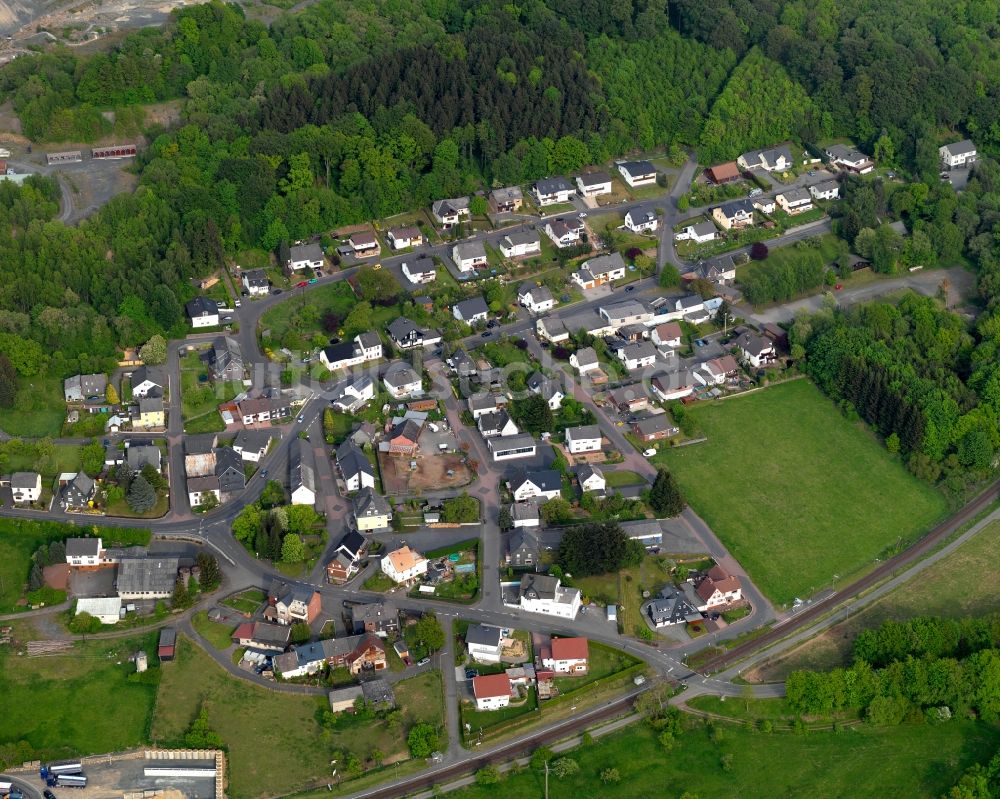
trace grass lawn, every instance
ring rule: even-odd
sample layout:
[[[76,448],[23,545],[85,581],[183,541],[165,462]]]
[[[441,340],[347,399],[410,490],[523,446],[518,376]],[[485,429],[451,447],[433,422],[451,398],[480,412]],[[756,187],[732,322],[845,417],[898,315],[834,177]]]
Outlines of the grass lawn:
[[[328,709],[326,697],[280,693],[230,677],[204,652],[185,638],[179,639],[175,661],[165,666],[150,737],[156,742],[171,743],[179,741],[202,706],[207,708],[211,728],[220,734],[228,747],[230,762],[230,795],[235,799],[247,799],[284,794],[327,783],[331,770],[329,762],[335,751],[349,750],[365,760],[374,748],[380,748],[388,762],[394,756],[407,757],[406,730],[416,721],[444,724],[441,674],[434,670],[393,686],[405,719],[400,732],[390,732],[385,721],[344,718],[342,725],[326,733],[317,721],[320,710]]]
[[[181,397],[182,413],[187,432],[211,432],[224,429],[216,407],[221,403],[233,399],[242,388],[241,384],[232,381],[222,382],[213,382],[207,379],[207,371],[204,364],[196,354],[190,354],[181,359]],[[189,423],[201,423],[201,418],[212,414],[219,417],[218,427],[210,430],[190,430]]]
[[[790,708],[784,698],[762,699],[731,697],[727,698],[707,695],[694,697],[687,703],[690,707],[734,719],[754,723],[763,720],[770,720],[776,722],[792,722],[802,716]],[[831,719],[843,720],[856,719],[859,715],[853,711],[846,711],[819,719],[802,718],[807,724],[811,721],[828,724]]]
[[[232,597],[223,600],[221,604],[234,609],[242,613],[253,614],[266,599],[264,592],[256,589],[250,589]]]
[[[462,729],[465,730],[465,724],[469,724],[471,728],[469,736],[475,738],[481,729],[485,735],[491,728],[505,723],[524,715],[528,715],[537,711],[538,703],[536,692],[534,688],[529,688],[526,700],[496,710],[488,711],[480,711],[475,709],[475,703],[471,701],[461,702],[460,707],[460,713]],[[484,674],[484,670],[479,671]]]
[[[332,424],[328,429],[325,424],[326,415],[324,413],[324,434],[330,436],[333,442],[338,445],[344,441],[350,433],[353,427],[355,420],[355,416],[342,413],[334,412],[330,414],[332,417]]]
[[[365,580],[362,586],[366,590],[384,592],[388,591],[397,586],[396,583],[387,575],[381,571],[377,571]]]
[[[105,510],[107,515],[127,518],[148,519],[160,518],[164,516],[169,509],[169,499],[166,492],[157,492],[157,500],[153,507],[148,511],[138,513],[132,510],[124,499],[116,503],[108,505]]]
[[[51,485],[52,479],[62,472],[78,472],[81,468],[81,449],[80,445],[60,444],[53,444],[51,457],[41,464],[34,452],[22,453],[11,453],[8,457],[6,468],[10,471],[32,471],[40,469],[43,479],[43,484]]]
[[[923,725],[835,732],[761,734],[726,726],[721,743],[712,742],[707,728],[684,731],[676,747],[667,754],[657,742],[656,733],[640,723],[567,754],[579,763],[580,773],[563,779],[549,778],[549,799],[660,797],[674,799],[684,794],[703,797],[736,795],[744,799],[771,797],[822,797],[826,799],[853,799],[886,795],[922,799],[937,798],[955,782],[965,768],[991,757],[1000,739],[1000,729],[968,720],[933,726]],[[530,769],[518,775],[507,775],[502,785],[503,795],[514,797],[543,796],[545,774]],[[450,794],[455,799],[493,799],[497,794],[496,786],[472,786]],[[599,773],[610,767],[618,769],[620,782],[604,785]],[[720,763],[723,754],[732,754],[731,771],[725,771]]]
[[[945,497],[910,475],[862,426],[849,423],[810,381],[796,380],[731,400],[696,404],[689,411],[707,436],[708,442],[683,448],[662,448],[652,460],[673,470],[690,503],[740,561],[762,591],[777,603],[788,604],[796,597],[805,598],[836,580],[868,569],[890,549],[917,539],[946,512]],[[727,475],[721,486],[717,479],[719,474]]]
[[[647,481],[640,475],[634,472],[626,470],[612,470],[608,469],[605,473],[606,484],[611,487],[620,487],[645,484]]]
[[[64,539],[67,531],[60,525],[10,519],[0,519],[0,613],[9,613],[14,611],[18,600],[22,597],[30,571],[32,554],[43,544],[55,539]]]
[[[805,668],[826,669],[849,664],[853,640],[861,630],[877,626],[887,619],[903,620],[922,615],[956,618],[976,616],[1000,611],[1000,571],[982,567],[993,560],[1000,542],[1000,522],[993,522],[966,543],[895,590],[873,604],[837,624],[771,663],[764,665],[753,677],[767,681],[785,678],[789,672]]]
[[[345,319],[358,300],[345,280],[312,287],[296,296],[294,300],[278,303],[262,315],[259,329],[271,331],[266,343],[276,347],[287,346],[291,349],[299,349],[304,340],[310,340],[316,333],[321,332],[320,321],[325,312],[330,311]]]
[[[64,399],[62,379],[52,376],[37,375],[28,380],[19,380],[17,403],[27,409],[7,408],[0,409],[0,429],[12,436],[35,437],[58,437],[67,412]]]
[[[216,432],[220,432],[225,429],[225,425],[220,414],[215,409],[203,415],[184,421],[184,431],[189,434],[196,434]]]
[[[157,693],[156,682],[160,670],[155,666],[157,633],[124,639],[94,640],[76,644],[65,654],[35,658],[19,657],[11,647],[0,647],[0,665],[4,678],[0,683],[0,707],[4,707],[4,722],[0,735],[0,745],[25,740],[34,748],[36,758],[47,759],[119,751],[144,744]],[[145,683],[131,680],[136,668],[126,659],[138,649],[144,649],[152,662]]]
[[[192,624],[195,630],[213,646],[217,649],[222,650],[228,649],[232,642],[231,636],[235,628],[234,626],[209,620],[207,611],[200,611],[192,616]]]
[[[554,683],[561,693],[566,694],[580,689],[594,682],[624,670],[638,663],[638,659],[619,650],[595,642],[589,641],[589,670],[586,675],[574,677],[555,677]]]

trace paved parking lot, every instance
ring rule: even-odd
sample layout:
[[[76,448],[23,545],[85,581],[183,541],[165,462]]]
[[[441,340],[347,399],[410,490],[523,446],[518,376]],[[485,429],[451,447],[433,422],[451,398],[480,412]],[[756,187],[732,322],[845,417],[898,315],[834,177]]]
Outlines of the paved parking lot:
[[[111,797],[121,797],[123,793],[136,791],[155,790],[164,792],[164,797],[171,796],[171,792],[176,791],[174,796],[192,799],[215,799],[215,779],[195,777],[144,777],[144,767],[153,766],[164,768],[182,767],[189,768],[215,768],[215,761],[148,759],[131,760],[117,760],[104,763],[86,764],[84,770],[88,780],[88,787],[81,789],[55,788],[56,795],[63,799],[63,795],[72,794],[72,799],[107,799]],[[40,790],[44,787],[39,779],[26,781]]]

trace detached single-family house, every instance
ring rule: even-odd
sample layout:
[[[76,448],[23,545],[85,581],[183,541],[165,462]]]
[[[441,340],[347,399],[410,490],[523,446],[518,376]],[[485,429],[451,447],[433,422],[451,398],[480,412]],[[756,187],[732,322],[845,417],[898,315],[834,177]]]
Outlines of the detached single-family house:
[[[499,626],[475,624],[468,627],[465,639],[466,647],[471,660],[482,663],[499,663],[502,649],[503,631]]]
[[[461,272],[471,272],[478,268],[486,267],[488,263],[487,253],[483,242],[479,240],[473,240],[456,243],[452,249],[452,258],[458,268]]]
[[[387,330],[394,345],[401,349],[408,349],[426,346],[431,346],[440,342],[442,337],[436,331],[419,328],[410,318],[398,317],[388,324]]]
[[[602,470],[596,465],[588,464],[577,467],[576,472],[577,479],[581,489],[585,493],[591,492],[602,493],[606,490],[606,480]]]
[[[586,347],[570,355],[570,364],[581,374],[600,368],[599,360],[594,347]]]
[[[730,254],[708,262],[700,262],[689,271],[683,274],[682,278],[687,281],[692,281],[698,279],[704,280],[719,285],[726,285],[735,280],[736,272],[736,265]],[[704,306],[708,308],[707,301]]]
[[[523,203],[523,196],[520,187],[516,186],[513,187],[501,188],[491,191],[488,197],[488,204],[491,211],[495,214],[513,213],[519,211]]]
[[[289,454],[289,462],[291,505],[315,505],[317,491],[315,455],[311,443],[306,439],[294,439]]]
[[[268,277],[263,269],[253,269],[242,272],[241,280],[244,290],[250,296],[263,296],[268,294],[270,290],[270,283]]]
[[[651,341],[657,346],[662,347],[679,348],[681,345],[682,331],[680,325],[676,322],[666,322],[654,328],[651,335]]]
[[[693,370],[687,369],[681,369],[674,371],[660,373],[654,376],[650,382],[650,386],[653,392],[659,399],[666,401],[681,399],[692,394],[702,382],[695,378]]]
[[[306,269],[322,269],[325,264],[325,257],[321,246],[317,243],[291,246],[289,253],[289,258],[285,265],[289,271],[294,272]]]
[[[870,173],[875,167],[874,163],[868,156],[853,148],[842,144],[835,144],[826,149],[825,154],[833,165],[842,169],[862,175]]]
[[[763,195],[755,198],[752,201],[753,208],[762,213],[769,215],[774,213],[777,207],[776,203],[773,197]]]
[[[683,592],[669,585],[661,591],[661,596],[644,604],[642,610],[647,616],[653,627],[658,629],[663,627],[703,620],[701,614],[686,599]]]
[[[407,545],[386,554],[381,561],[381,570],[397,584],[404,583],[426,574],[429,561],[418,552],[410,549]]]
[[[478,296],[456,303],[452,309],[454,318],[459,321],[463,321],[470,325],[480,322],[486,322],[489,313],[489,309],[483,297]]]
[[[719,235],[716,225],[711,221],[707,220],[693,225],[689,225],[682,230],[675,234],[674,238],[679,241],[688,240],[700,244],[715,240]]]
[[[610,325],[616,328],[633,324],[643,324],[653,318],[653,313],[642,303],[636,300],[625,300],[620,302],[600,306],[598,312]]]
[[[367,553],[368,541],[360,532],[353,530],[348,530],[335,551],[332,558],[326,565],[327,580],[332,583],[343,583],[359,571],[359,560]]]
[[[780,146],[763,150],[755,150],[742,154],[737,160],[737,165],[744,170],[760,169],[771,172],[783,172],[793,167],[793,161],[789,147],[785,144]]]
[[[511,506],[510,510],[515,530],[526,528],[538,527],[540,524],[540,515],[539,504],[537,500],[532,499],[522,502],[514,502]]]
[[[537,181],[534,185],[532,190],[535,196],[537,204],[541,207],[569,202],[575,192],[574,188],[564,177],[557,177]]]
[[[696,378],[703,379],[706,385],[720,385],[739,376],[739,366],[733,355],[726,354],[717,358],[711,359],[703,363],[699,371],[694,374]]]
[[[534,566],[538,563],[541,550],[535,530],[530,529],[531,526],[538,527],[537,503],[531,502],[536,508],[534,525],[517,526],[515,517],[515,530],[512,531],[508,540],[508,546],[506,560],[508,564],[515,566]]]
[[[320,353],[320,360],[330,371],[334,371],[360,365],[364,363],[381,359],[384,353],[382,341],[377,332],[369,331],[358,335],[351,341],[343,342],[323,348]]]
[[[539,254],[541,250],[540,236],[536,231],[526,230],[520,230],[508,234],[499,241],[499,248],[504,258],[520,258]]]
[[[942,164],[945,168],[950,169],[967,166],[977,160],[977,149],[975,144],[971,141],[968,139],[944,145],[939,148],[939,152]]]
[[[470,219],[469,196],[457,198],[438,200],[432,204],[432,214],[435,220],[446,229],[453,227],[463,221]]]
[[[793,188],[782,192],[776,195],[775,199],[779,207],[784,211],[790,215],[796,215],[811,210],[813,206],[811,193],[806,188]]]
[[[393,250],[398,250],[413,247],[421,246],[424,242],[424,237],[419,227],[415,226],[406,226],[390,229],[387,234],[387,238]]]
[[[133,441],[126,442],[125,461],[133,472],[139,472],[147,465],[152,466],[159,474],[162,466],[162,457],[160,448],[154,445],[137,443]]]
[[[418,284],[424,284],[432,282],[436,279],[437,268],[433,259],[426,255],[421,255],[414,259],[403,262],[401,269],[403,274],[411,283]]]
[[[485,675],[473,677],[473,692],[476,702],[477,711],[497,710],[509,705],[513,690],[508,676],[504,673]]]
[[[519,434],[514,436],[487,438],[487,447],[492,452],[494,461],[503,461],[536,456],[537,443],[530,434]]]
[[[24,504],[38,501],[41,496],[42,487],[41,474],[34,472],[15,472],[11,475],[9,484],[14,504]]]
[[[555,317],[546,318],[538,320],[536,324],[536,331],[540,339],[548,341],[552,343],[558,343],[569,339],[570,333],[562,319]]]
[[[712,210],[712,217],[722,228],[726,230],[751,226],[754,221],[754,209],[752,201],[745,198],[731,201],[716,207]]]
[[[553,243],[560,249],[577,245],[581,243],[584,226],[583,222],[577,217],[561,218],[547,220],[544,231]]]
[[[186,312],[191,322],[193,328],[213,327],[219,325],[220,320],[218,307],[215,302],[206,297],[200,296],[189,301],[185,306]]]
[[[354,257],[359,259],[375,257],[379,255],[381,251],[381,247],[374,233],[370,230],[364,230],[352,233],[348,238],[347,245]]]
[[[637,420],[632,426],[633,433],[643,442],[647,442],[665,439],[677,434],[679,430],[673,424],[668,414],[664,413]]]
[[[237,433],[232,446],[233,450],[241,456],[242,460],[256,463],[260,461],[266,454],[273,436],[269,430],[248,430],[244,429]]]
[[[161,367],[144,365],[134,370],[129,378],[133,399],[137,399],[149,397],[162,397],[167,380]]]
[[[717,185],[723,185],[740,179],[741,175],[740,168],[736,162],[728,162],[705,169],[705,175],[709,181]]]
[[[344,412],[353,414],[374,398],[376,391],[374,380],[368,375],[363,375],[352,382],[344,386],[339,395],[330,401],[333,406]]]
[[[659,221],[657,210],[653,205],[643,205],[632,208],[625,213],[624,226],[633,233],[649,232],[653,232],[658,229]]]
[[[840,187],[838,182],[834,180],[829,180],[810,186],[809,191],[813,198],[817,200],[834,200],[839,199],[839,191]]]
[[[389,393],[396,399],[400,399],[412,396],[417,396],[423,394],[422,377],[409,364],[403,361],[397,361],[389,365],[383,376],[383,383]]]
[[[624,278],[626,273],[626,266],[620,253],[616,252],[611,254],[597,256],[586,261],[579,270],[575,271],[571,274],[571,279],[584,290],[594,288]]]
[[[531,282],[525,282],[520,287],[518,291],[518,303],[533,313],[542,313],[551,310],[555,305],[555,300],[550,289],[545,286],[539,286]]]
[[[617,164],[618,169],[628,186],[634,188],[656,184],[656,170],[653,164],[648,161],[631,161]]]
[[[166,427],[165,410],[162,397],[156,396],[152,397],[144,397],[138,400],[136,411],[132,420],[133,428],[150,429]]]
[[[338,448],[336,452],[336,462],[343,478],[348,492],[358,491],[365,488],[374,489],[375,485],[375,478],[374,469],[370,461],[351,439],[347,439]]]
[[[522,472],[513,478],[508,484],[514,499],[519,502],[534,498],[554,499],[560,496],[561,484],[561,474],[555,470],[540,470],[531,472]]]
[[[472,415],[474,420],[477,420],[485,414],[496,412],[507,407],[508,400],[506,396],[496,393],[487,393],[483,394],[476,394],[468,398],[467,403],[469,410]]]
[[[776,357],[776,351],[772,340],[747,330],[735,340],[734,345],[738,350],[741,358],[751,366],[757,368],[768,364],[774,361]]]
[[[612,193],[612,181],[610,175],[604,172],[593,172],[584,174],[577,177],[576,182],[579,194],[583,197],[593,197]]]
[[[89,374],[87,375],[76,375],[64,380],[64,398],[67,403],[104,402],[108,383],[106,375],[102,374]]]
[[[64,482],[60,478],[61,486],[59,494],[61,507],[65,510],[79,510],[87,508],[89,503],[93,499],[96,489],[96,483],[82,471],[70,476]]]
[[[100,565],[102,548],[102,538],[68,538],[65,543],[66,557],[66,563],[73,567],[96,567]]]
[[[419,450],[419,437],[422,430],[422,423],[412,419],[402,418],[395,422],[389,433],[385,434],[389,454],[414,458]]]
[[[265,619],[271,620],[283,625],[291,625],[302,622],[311,624],[319,615],[322,609],[322,596],[309,585],[290,584],[280,580],[273,580],[268,589],[268,607],[264,613]]]
[[[602,444],[602,435],[598,425],[585,425],[567,428],[565,432],[567,448],[571,454],[577,454],[600,451]]]
[[[711,611],[717,608],[727,606],[742,599],[742,590],[740,580],[717,564],[709,570],[708,574],[695,585],[695,593],[699,599],[698,610],[704,612]]]
[[[561,407],[562,399],[566,396],[559,385],[553,380],[546,377],[540,372],[535,372],[526,380],[526,385],[529,391],[542,397],[553,411],[557,410]]]
[[[618,348],[616,355],[629,371],[652,366],[657,360],[657,349],[650,341],[641,341]]]
[[[587,638],[578,637],[574,638],[553,638],[547,646],[543,647],[541,655],[541,661],[543,668],[548,669],[557,674],[582,675],[588,673],[589,661],[589,647]]]
[[[372,488],[366,486],[353,498],[353,513],[357,529],[361,531],[387,529],[392,518],[392,512],[387,500],[374,492]]]
[[[477,426],[481,434],[485,438],[489,438],[497,436],[509,436],[516,435],[520,432],[518,427],[509,415],[506,409],[502,409],[497,411],[484,413],[478,417]]]
[[[576,617],[581,601],[581,594],[579,589],[563,587],[557,577],[541,574],[524,574],[519,587],[520,608],[528,612],[539,613],[572,619]]]
[[[203,356],[211,376],[215,380],[222,380],[243,381],[245,373],[244,362],[240,345],[234,338],[227,336],[221,336],[214,339],[207,353]]]

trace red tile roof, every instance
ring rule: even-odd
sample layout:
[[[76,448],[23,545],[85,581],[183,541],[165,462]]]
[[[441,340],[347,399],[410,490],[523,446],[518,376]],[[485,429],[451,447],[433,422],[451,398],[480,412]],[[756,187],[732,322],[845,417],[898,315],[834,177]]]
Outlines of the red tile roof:
[[[254,624],[251,622],[247,622],[239,625],[231,636],[233,640],[244,640],[251,639],[253,635]]]
[[[491,698],[507,696],[511,696],[511,689],[510,680],[506,674],[494,674],[492,675],[477,676],[473,678],[473,688],[474,694],[477,699],[484,698]]]
[[[561,661],[566,660],[587,660],[589,651],[588,643],[588,639],[580,637],[575,638],[557,638],[552,640],[551,644],[552,656],[553,660]]]

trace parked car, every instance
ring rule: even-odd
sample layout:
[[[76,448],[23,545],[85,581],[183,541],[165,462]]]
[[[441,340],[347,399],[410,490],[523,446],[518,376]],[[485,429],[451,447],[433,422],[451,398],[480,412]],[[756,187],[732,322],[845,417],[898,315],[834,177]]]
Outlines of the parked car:
[[[237,298],[234,302],[234,307],[237,308],[241,307],[241,300]]]
[[[626,292],[630,292],[634,290],[636,286],[628,285],[625,290]]]
[[[314,284],[318,282],[318,278],[315,277],[307,281],[309,285],[310,284]]]
[[[308,285],[308,281],[301,281],[296,284],[296,287],[300,288],[304,288]]]
[[[430,663],[430,658],[426,657],[417,662],[417,667],[421,667]]]
[[[492,336],[492,332],[490,331],[485,331],[481,334],[481,338],[488,338]]]
[[[759,196],[763,194],[763,189],[756,187],[750,191],[748,196],[752,198]]]
[[[274,288],[271,293],[274,295],[279,295],[282,293],[282,289],[278,288]]]
[[[466,668],[465,673],[466,679],[472,679],[475,677],[479,676],[478,670],[470,668]]]
[[[643,451],[643,457],[651,457],[655,456],[657,452],[655,448],[649,448]]]

